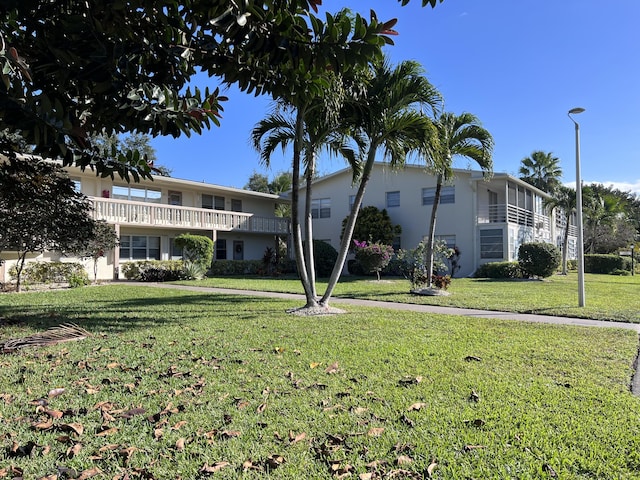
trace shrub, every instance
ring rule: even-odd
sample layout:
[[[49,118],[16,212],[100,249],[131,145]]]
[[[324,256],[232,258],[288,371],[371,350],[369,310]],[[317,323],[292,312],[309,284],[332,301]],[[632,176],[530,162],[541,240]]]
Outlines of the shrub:
[[[394,251],[392,246],[379,243],[360,242],[354,239],[355,249],[355,257],[362,267],[363,271],[368,273],[375,272],[379,281],[380,278],[380,271],[387,266],[390,260],[393,255]]]
[[[627,270],[620,269],[616,269],[611,272],[611,275],[626,276],[630,276],[631,274],[631,272]]]
[[[541,242],[537,243],[526,243],[519,246],[518,253],[518,261],[524,277],[533,277],[546,278],[555,273],[561,263],[561,252],[555,245],[548,243]]]
[[[314,255],[314,259],[316,276],[321,277],[329,277],[332,271],[338,256],[338,252],[333,246],[326,242],[318,240],[313,240]]]
[[[121,265],[121,270],[126,279],[148,282],[157,282],[178,280],[183,278],[183,261],[179,260],[143,260],[141,261],[128,262]]]
[[[478,268],[474,274],[474,278],[522,278],[523,276],[519,262],[490,262],[482,265]]]
[[[435,273],[432,277],[432,284],[437,288],[447,290],[451,282],[451,276],[447,275],[435,275]]]
[[[72,262],[33,262],[27,264],[24,268],[22,274],[22,278],[26,283],[35,284],[62,283],[74,283],[74,286],[84,285],[88,283],[88,276],[83,264]],[[10,269],[10,277],[15,280],[17,273],[15,266]]]
[[[584,260],[585,272],[597,274],[610,274],[616,270],[630,270],[630,259],[622,257],[618,255],[610,254],[589,254],[584,256]]]
[[[174,243],[177,247],[182,249],[185,262],[195,263],[199,264],[207,271],[211,265],[213,258],[213,253],[214,243],[210,238],[201,235],[181,234],[175,238]]]
[[[183,266],[182,273],[183,278],[187,280],[201,280],[206,276],[207,270],[202,264],[195,262],[185,261]]]

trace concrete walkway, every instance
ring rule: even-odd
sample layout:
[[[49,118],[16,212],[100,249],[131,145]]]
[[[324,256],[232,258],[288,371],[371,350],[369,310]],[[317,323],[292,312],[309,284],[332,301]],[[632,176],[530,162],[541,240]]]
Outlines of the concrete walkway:
[[[332,297],[330,303],[333,305],[346,304],[406,311],[465,316],[480,318],[491,318],[563,325],[630,329],[640,333],[640,324],[610,321],[602,321],[568,317],[551,316],[461,308],[400,303],[357,299]],[[190,286],[159,283],[142,283],[132,282],[136,285],[152,286],[158,288],[240,295],[296,300],[305,303],[305,295],[297,294],[223,288]]]

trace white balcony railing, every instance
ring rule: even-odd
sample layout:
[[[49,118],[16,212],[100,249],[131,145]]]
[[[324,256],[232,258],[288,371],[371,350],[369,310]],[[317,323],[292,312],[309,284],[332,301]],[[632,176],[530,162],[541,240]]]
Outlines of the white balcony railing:
[[[514,205],[499,204],[497,205],[486,205],[479,208],[477,219],[477,223],[481,224],[494,223],[508,223],[534,227],[538,229],[550,230],[550,221],[549,217]]]
[[[225,211],[150,203],[129,201],[116,199],[92,197],[94,209],[93,217],[97,220],[103,220],[109,223],[128,225],[147,226],[170,228],[184,228],[223,231],[236,231],[277,234],[285,235],[289,233],[289,219],[274,217],[258,217],[248,213]]]

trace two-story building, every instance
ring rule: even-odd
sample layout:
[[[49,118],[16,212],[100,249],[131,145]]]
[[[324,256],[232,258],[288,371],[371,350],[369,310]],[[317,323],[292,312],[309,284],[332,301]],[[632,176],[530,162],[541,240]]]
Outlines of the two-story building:
[[[517,260],[518,247],[525,242],[549,242],[561,248],[564,229],[563,215],[556,215],[544,207],[544,201],[549,195],[521,180],[504,173],[496,173],[487,181],[480,171],[457,169],[453,181],[443,186],[437,214],[436,237],[445,241],[450,247],[457,246],[461,252],[459,276],[470,276],[482,263]],[[402,226],[402,235],[394,241],[394,248],[412,249],[427,237],[436,186],[436,177],[426,172],[423,166],[409,165],[400,170],[392,170],[388,164],[376,163],[361,205],[386,209],[393,223]],[[312,205],[313,231],[316,239],[326,241],[338,249],[343,220],[351,211],[358,185],[352,185],[352,172],[348,168],[317,179],[313,185]],[[577,232],[574,223],[569,228],[568,258],[575,258]],[[304,189],[301,189],[301,198],[304,203]],[[305,212],[303,204],[299,212]]]
[[[119,238],[119,246],[98,262],[98,279],[119,278],[119,266],[124,262],[147,259],[167,260],[181,258],[181,252],[174,247],[174,238],[181,234],[188,233],[209,236],[214,242],[214,261],[230,259],[240,260],[261,259],[267,247],[275,248],[277,237],[288,239],[290,228],[290,219],[275,216],[276,206],[283,203],[290,203],[288,199],[275,195],[162,176],[153,176],[153,180],[142,180],[138,183],[128,183],[123,180],[98,177],[93,171],[70,167],[66,169],[77,190],[86,195],[94,205],[93,215],[96,220],[103,220],[113,225]],[[8,272],[14,263],[9,252],[3,252],[4,265],[0,266],[0,282],[8,281]],[[54,251],[29,257],[29,261],[60,260],[60,254]],[[70,261],[75,259],[65,257],[63,261]]]

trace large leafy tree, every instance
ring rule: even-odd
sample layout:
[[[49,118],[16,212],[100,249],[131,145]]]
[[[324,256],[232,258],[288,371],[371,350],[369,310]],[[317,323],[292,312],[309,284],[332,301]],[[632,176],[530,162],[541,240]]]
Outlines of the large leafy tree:
[[[17,290],[20,291],[21,274],[28,254],[47,251],[74,251],[94,237],[94,222],[90,216],[91,204],[85,196],[75,191],[74,185],[60,166],[40,160],[29,160],[21,158],[11,158],[1,164],[0,174],[0,251],[17,252]]]
[[[437,142],[435,130],[432,123],[421,109],[426,108],[435,113],[439,111],[442,101],[441,96],[424,75],[421,67],[416,61],[405,61],[393,67],[386,59],[373,63],[370,71],[371,77],[367,85],[365,95],[345,104],[343,111],[344,122],[360,133],[366,141],[361,169],[354,172],[358,187],[351,213],[344,227],[338,257],[324,294],[319,304],[326,307],[340,276],[346,260],[358,215],[376,158],[380,155],[394,166],[402,166],[409,154],[422,150],[426,144]]]
[[[242,90],[257,94],[267,93],[278,99],[300,93],[300,83],[291,80],[304,78],[309,94],[319,94],[322,89],[322,74],[329,68],[337,71],[364,64],[379,53],[394,22],[380,22],[373,13],[368,20],[356,14],[353,18],[326,16],[324,22],[311,13],[321,0],[214,2],[197,0],[156,3],[143,1],[113,2],[94,0],[51,2],[7,0],[0,13],[0,130],[7,128],[22,134],[27,144],[34,146],[36,153],[44,157],[62,158],[65,165],[92,166],[100,173],[111,174],[115,171],[127,179],[150,175],[150,166],[137,151],[120,152],[115,162],[103,159],[90,140],[92,134],[104,130],[107,135],[134,132],[155,135],[188,135],[218,123],[223,98],[217,89],[203,92],[184,89],[192,75],[200,69],[224,83],[235,84]],[[438,0],[422,0],[434,7]],[[7,147],[2,153],[12,154]]]
[[[556,209],[560,210],[556,213],[562,214],[564,217],[565,228],[563,233],[562,250],[562,275],[567,275],[567,263],[568,245],[570,221],[573,213],[575,212],[577,203],[576,192],[574,189],[566,186],[560,185],[554,192],[552,197],[548,198],[544,202],[545,207],[551,210]]]
[[[381,243],[387,245],[392,245],[395,238],[401,234],[402,230],[401,225],[394,225],[386,209],[381,210],[374,206],[366,206],[360,210],[352,235],[353,240],[366,241],[376,243]],[[349,219],[349,215],[343,219],[341,237],[343,236],[346,225]]]
[[[543,191],[551,194],[561,185],[560,180],[562,177],[562,171],[559,158],[554,156],[551,152],[535,151],[529,156],[522,159],[519,171],[520,179],[536,187]]]
[[[631,193],[621,191],[612,187],[599,184],[594,184],[584,187],[584,205],[583,209],[584,223],[584,248],[586,253],[613,253],[622,248],[626,248],[635,241],[635,237],[637,230],[637,221],[634,217],[634,207],[636,199]]]
[[[427,169],[436,175],[436,186],[430,219],[426,253],[426,259],[428,286],[432,287],[436,221],[441,192],[444,182],[449,181],[453,178],[453,162],[456,157],[461,157],[469,159],[479,166],[486,176],[491,176],[493,172],[493,164],[492,157],[494,142],[492,136],[481,124],[478,118],[467,112],[458,115],[446,112],[441,114],[434,122],[438,133],[438,142],[433,142],[427,145],[425,152],[425,158],[427,162]]]

